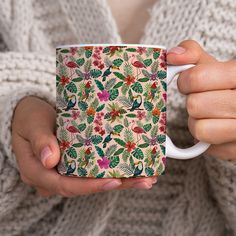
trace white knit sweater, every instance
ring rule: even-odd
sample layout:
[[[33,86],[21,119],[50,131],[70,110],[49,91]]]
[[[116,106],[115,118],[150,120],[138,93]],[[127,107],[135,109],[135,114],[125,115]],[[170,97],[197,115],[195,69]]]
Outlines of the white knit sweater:
[[[113,17],[107,5],[105,0],[11,0],[0,0],[0,42],[0,50],[5,52],[0,53],[0,232],[0,236],[11,235],[60,236],[69,235],[92,236],[97,235],[109,235],[118,236],[123,235],[148,236],[155,235],[178,236],[213,236],[236,235],[236,167],[233,163],[206,156],[187,161],[168,160],[166,175],[159,177],[157,184],[149,191],[133,189],[100,193],[67,199],[58,196],[45,199],[37,195],[34,189],[21,182],[19,175],[16,160],[11,148],[11,120],[13,111],[19,99],[29,94],[35,94],[45,99],[53,105],[55,97],[55,46],[59,44],[88,43],[122,43]],[[144,35],[139,43],[152,44],[161,44],[172,47],[182,40],[189,38],[195,39],[210,53],[221,60],[236,58],[236,0],[157,0],[156,4],[150,10],[150,20],[146,26]],[[187,120],[184,97],[178,94],[175,84],[168,89],[168,129],[176,144],[183,146],[191,144],[192,139],[186,128]]]

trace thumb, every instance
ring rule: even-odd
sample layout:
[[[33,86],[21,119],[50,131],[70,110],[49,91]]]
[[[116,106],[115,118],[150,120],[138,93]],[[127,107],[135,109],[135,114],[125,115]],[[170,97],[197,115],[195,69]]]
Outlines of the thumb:
[[[192,40],[186,40],[182,42],[178,45],[179,46],[170,49],[167,53],[167,60],[168,64],[176,65],[189,64],[194,64],[211,63],[216,62],[216,59],[207,53],[196,41]]]

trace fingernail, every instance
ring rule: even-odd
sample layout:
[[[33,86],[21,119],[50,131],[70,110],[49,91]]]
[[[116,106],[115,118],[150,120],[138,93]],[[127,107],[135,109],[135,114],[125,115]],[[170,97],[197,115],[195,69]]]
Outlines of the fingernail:
[[[157,177],[154,177],[153,180],[152,184],[158,183],[157,182]]]
[[[152,185],[145,182],[140,182],[135,184],[131,187],[138,189],[149,189],[153,186]]]
[[[41,157],[40,155],[41,161],[42,162],[45,167],[46,165],[46,161],[52,154],[52,152],[50,148],[48,147],[50,146],[46,146],[41,152]]]
[[[182,47],[173,47],[175,48],[171,48],[168,52],[168,53],[172,53],[180,55],[181,54],[185,53],[186,49]]]
[[[102,189],[105,190],[111,190],[116,188],[121,185],[121,181],[115,180],[113,180],[109,182],[104,185],[103,185]]]

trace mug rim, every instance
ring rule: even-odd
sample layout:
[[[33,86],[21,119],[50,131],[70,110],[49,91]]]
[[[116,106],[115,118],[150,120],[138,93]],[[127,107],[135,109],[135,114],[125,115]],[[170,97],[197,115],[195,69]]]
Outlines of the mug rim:
[[[117,43],[118,44],[110,43],[112,44],[108,43],[104,43],[98,44],[100,43],[97,43],[93,44],[70,44],[60,45],[56,46],[56,49],[63,48],[79,47],[83,47],[98,46],[104,46],[102,47],[111,46],[124,46],[139,47],[156,48],[158,48],[166,50],[167,48],[165,46],[161,45],[142,44],[131,44],[127,43],[129,44]]]

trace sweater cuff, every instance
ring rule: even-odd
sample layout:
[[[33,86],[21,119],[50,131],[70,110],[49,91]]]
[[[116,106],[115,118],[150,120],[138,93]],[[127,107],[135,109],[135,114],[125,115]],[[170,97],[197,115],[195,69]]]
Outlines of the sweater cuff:
[[[32,87],[28,87],[24,89],[19,90],[21,91],[14,90],[16,91],[12,91],[11,95],[4,96],[4,111],[0,116],[0,124],[1,122],[0,131],[0,142],[2,146],[3,150],[8,158],[7,160],[11,166],[17,169],[18,169],[18,166],[16,158],[12,148],[12,135],[11,130],[12,120],[14,113],[14,111],[19,101],[25,97],[30,96],[36,96],[41,99],[42,99],[47,102],[55,108],[55,98],[54,94],[45,91],[38,88]]]

